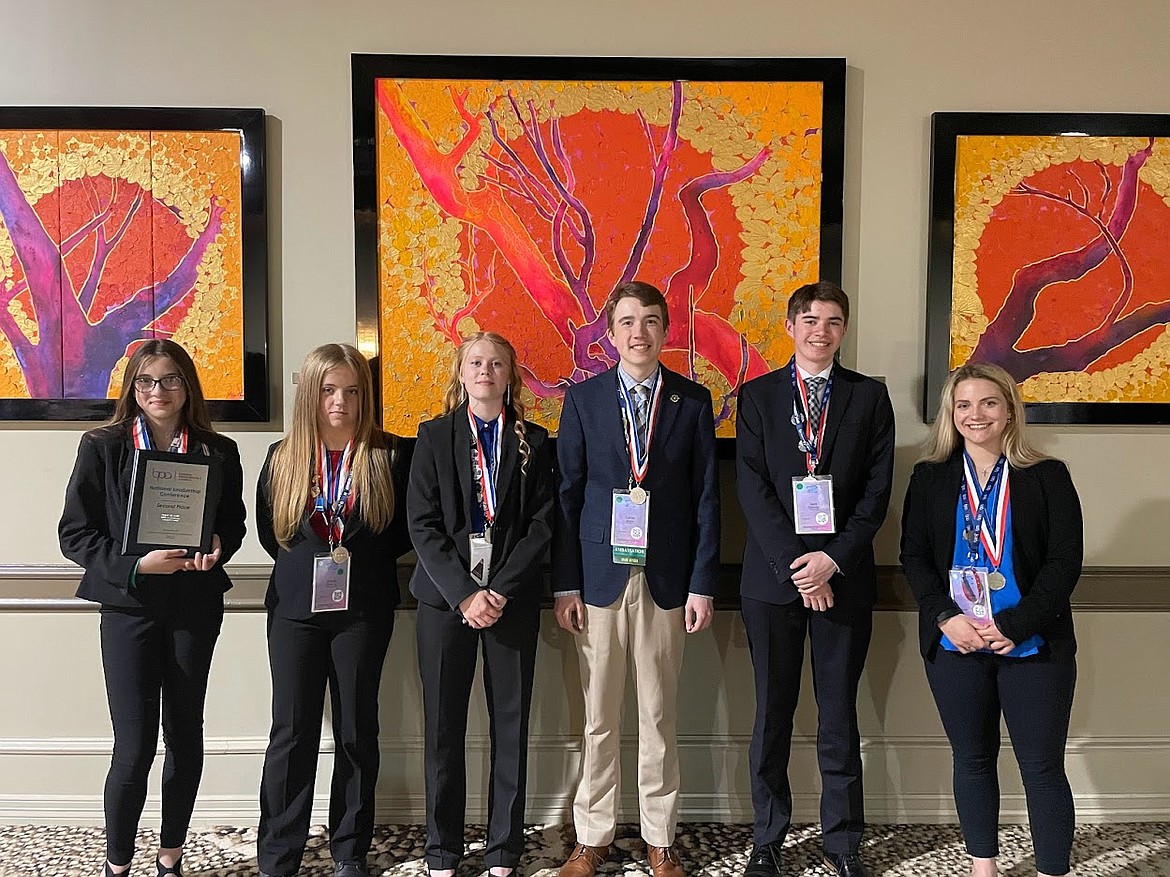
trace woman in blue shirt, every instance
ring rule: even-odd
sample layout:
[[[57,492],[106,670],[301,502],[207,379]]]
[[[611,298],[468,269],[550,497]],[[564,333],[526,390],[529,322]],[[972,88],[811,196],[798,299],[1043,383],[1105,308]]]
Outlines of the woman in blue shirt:
[[[417,643],[424,704],[427,835],[425,855],[432,877],[452,877],[464,851],[465,740],[469,700],[479,652],[484,656],[484,683],[491,732],[491,785],[484,862],[492,877],[509,877],[522,855],[528,728],[542,592],[539,564],[551,538],[554,491],[553,464],[546,430],[525,420],[521,374],[512,345],[498,333],[480,332],[464,341],[456,350],[442,416],[421,425],[412,463],[407,501],[409,532],[419,559],[409,586],[417,601]]]
[[[1006,721],[1025,788],[1038,876],[1067,875],[1074,825],[1073,801],[1063,762],[1076,675],[1076,646],[1069,599],[1080,574],[1083,554],[1083,527],[1079,500],[1066,465],[1037,452],[1025,435],[1024,409],[1015,380],[997,365],[967,364],[952,372],[942,390],[940,408],[923,460],[916,466],[906,495],[902,521],[901,563],[920,608],[920,641],[927,677],[954,754],[954,795],[974,877],[996,877],[999,794],[997,771],[1001,714]]]

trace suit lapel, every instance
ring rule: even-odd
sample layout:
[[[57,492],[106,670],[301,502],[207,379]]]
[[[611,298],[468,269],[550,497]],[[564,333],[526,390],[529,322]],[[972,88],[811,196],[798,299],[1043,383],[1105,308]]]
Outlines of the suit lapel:
[[[500,459],[500,467],[496,481],[497,487],[496,505],[497,511],[503,508],[511,486],[519,452],[519,440],[514,428],[514,422],[506,418],[503,433],[501,437],[502,445]]]
[[[853,384],[848,380],[833,380],[826,417],[824,446],[820,451],[820,460],[825,461],[830,461],[837,434],[844,412],[848,405],[853,391]],[[839,367],[835,366],[834,372],[838,371]]]
[[[651,440],[650,452],[654,453],[655,448],[659,449],[657,456],[661,455],[663,446],[671,434],[680,412],[681,404],[681,394],[677,393],[678,375],[661,365],[660,379],[663,383],[660,395],[658,413]]]
[[[453,465],[458,477],[460,488],[460,501],[464,507],[465,520],[470,523],[473,519],[472,508],[474,485],[471,469],[471,445],[472,437],[468,419],[467,405],[463,405],[454,412],[451,432]]]

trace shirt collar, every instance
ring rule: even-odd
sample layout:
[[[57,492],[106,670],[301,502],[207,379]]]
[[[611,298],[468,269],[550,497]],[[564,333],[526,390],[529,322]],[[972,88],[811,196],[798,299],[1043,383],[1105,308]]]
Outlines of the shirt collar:
[[[624,389],[630,391],[636,386],[642,385],[652,390],[660,376],[661,370],[661,365],[657,366],[652,374],[640,382],[625,372],[619,363],[617,367],[618,375]]]
[[[815,374],[807,372],[797,364],[796,366],[798,374],[802,381],[806,381],[812,377],[818,377],[823,378],[827,381],[831,373],[834,364],[830,364],[827,368],[820,372]]]

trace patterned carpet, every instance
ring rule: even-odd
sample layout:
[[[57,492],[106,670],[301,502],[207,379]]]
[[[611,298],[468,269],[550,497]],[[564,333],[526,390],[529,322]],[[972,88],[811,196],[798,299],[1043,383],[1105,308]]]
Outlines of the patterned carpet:
[[[18,877],[96,877],[101,871],[103,836],[101,829],[40,826],[0,826],[0,875]],[[1170,822],[1078,826],[1073,852],[1073,875],[1080,877],[1170,877]],[[869,828],[862,855],[875,874],[895,877],[966,877],[970,870],[956,826],[920,825],[874,825]],[[750,843],[750,826],[689,822],[679,827],[677,847],[689,877],[740,877]],[[188,877],[255,877],[255,829],[222,827],[194,832],[186,847],[184,866]],[[416,825],[379,826],[369,861],[371,873],[391,877],[426,877],[422,853],[424,830]],[[528,844],[521,868],[522,877],[554,877],[573,838],[569,826],[530,826]],[[788,836],[783,877],[826,877],[831,873],[821,865],[819,835],[816,826],[800,826]],[[1000,877],[1035,877],[1026,826],[1006,826],[1001,829]],[[640,877],[647,873],[644,851],[634,826],[621,826],[612,856],[600,874],[621,877]],[[323,828],[315,827],[301,872],[302,877],[331,877],[333,872]],[[151,831],[140,832],[132,874],[136,877],[153,877],[157,836]],[[456,877],[478,877],[485,870],[477,852],[483,845],[473,841]],[[482,826],[468,826],[468,838],[482,837]]]

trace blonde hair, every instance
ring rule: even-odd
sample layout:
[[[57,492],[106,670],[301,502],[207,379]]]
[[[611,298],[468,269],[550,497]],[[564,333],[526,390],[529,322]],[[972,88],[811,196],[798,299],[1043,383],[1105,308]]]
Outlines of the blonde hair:
[[[1026,438],[1024,428],[1026,422],[1024,405],[1016,381],[1007,371],[997,365],[982,363],[966,363],[950,373],[941,391],[939,410],[924,449],[923,461],[942,462],[948,459],[963,442],[953,419],[955,390],[960,383],[970,380],[986,380],[995,385],[1007,403],[1008,419],[1003,436],[1003,452],[1012,468],[1024,468],[1050,458],[1034,447]]]
[[[312,473],[320,442],[318,419],[321,393],[327,371],[347,365],[354,374],[358,388],[358,413],[352,461],[352,490],[363,521],[376,533],[385,530],[394,516],[395,500],[392,472],[392,448],[387,446],[387,437],[374,423],[372,377],[368,363],[356,348],[348,344],[326,344],[316,348],[307,355],[300,370],[294,401],[290,429],[273,454],[269,470],[268,486],[275,535],[281,546],[288,548],[299,529],[310,495]]]
[[[524,421],[526,409],[522,399],[523,381],[514,347],[504,336],[493,332],[480,331],[464,339],[456,349],[452,362],[450,378],[445,392],[443,413],[447,414],[467,402],[466,391],[460,379],[461,370],[469,350],[477,341],[487,341],[506,353],[508,361],[509,375],[507,391],[504,402],[505,411],[509,411],[514,421],[514,430],[519,440],[522,473],[526,474],[531,451],[526,439]]]

